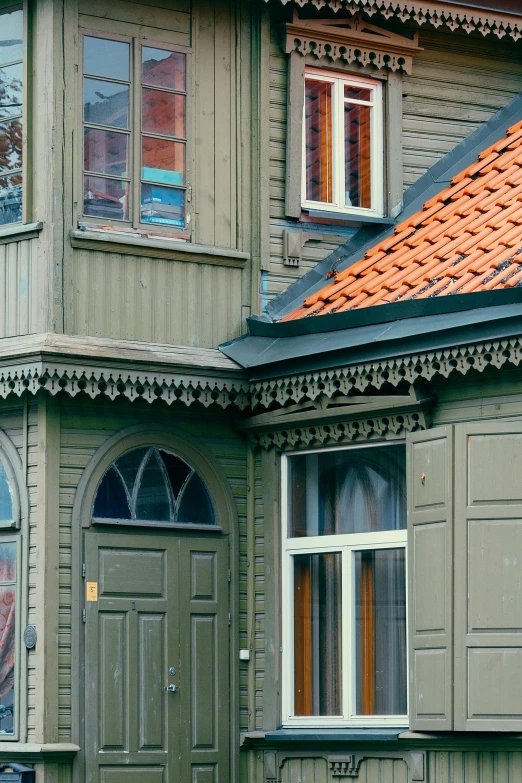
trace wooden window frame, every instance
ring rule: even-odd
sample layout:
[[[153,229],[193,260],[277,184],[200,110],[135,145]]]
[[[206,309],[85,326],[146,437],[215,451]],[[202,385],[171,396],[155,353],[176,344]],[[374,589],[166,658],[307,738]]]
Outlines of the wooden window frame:
[[[351,220],[387,217],[395,218],[402,209],[403,187],[402,136],[402,74],[396,71],[372,70],[340,63],[332,64],[323,58],[319,59],[292,50],[288,57],[285,211],[287,217],[299,220],[304,212],[310,209],[324,213],[324,218]],[[303,199],[305,186],[304,133],[304,111],[305,77],[306,72],[321,74],[326,78],[336,77],[348,81],[382,84],[381,119],[382,149],[380,153],[382,177],[381,190],[382,194],[381,211],[349,207],[334,209],[319,202],[307,202]]]
[[[21,707],[20,703],[21,693],[21,680],[20,673],[24,667],[21,664],[21,641],[20,625],[22,614],[20,603],[22,593],[21,589],[22,577],[21,536],[16,533],[0,533],[0,544],[5,543],[15,543],[16,547],[16,574],[14,582],[15,588],[15,610],[14,655],[15,655],[13,689],[14,693],[13,730],[13,735],[4,734],[0,735],[3,742],[17,742],[20,738],[20,725]],[[12,582],[5,582],[0,581],[0,586],[12,584]]]
[[[130,34],[119,34],[96,29],[82,27],[79,31],[80,36],[79,53],[79,86],[78,127],[82,130],[78,135],[78,143],[77,152],[80,163],[77,176],[78,180],[75,187],[77,212],[75,224],[87,227],[109,226],[123,231],[157,235],[190,234],[191,217],[189,211],[191,199],[191,148],[190,129],[191,125],[190,88],[192,77],[191,47],[150,39],[146,39]],[[83,66],[84,41],[85,36],[124,42],[130,44],[129,121],[129,177],[111,178],[129,181],[129,197],[130,203],[128,220],[110,219],[83,214],[84,188],[84,74]],[[141,163],[142,119],[141,96],[142,83],[141,78],[141,47],[162,49],[185,54],[186,59],[185,122],[185,183],[174,187],[185,192],[185,225],[180,227],[146,222],[141,221],[141,196],[142,168]]]
[[[407,528],[396,531],[315,536],[296,538],[288,537],[289,521],[288,495],[289,485],[288,459],[297,455],[315,454],[343,450],[382,447],[406,442],[400,440],[394,442],[351,446],[344,448],[300,451],[283,454],[281,460],[281,507],[282,609],[281,613],[282,653],[282,723],[283,727],[316,728],[408,727],[408,715],[361,715],[356,713],[356,667],[353,663],[356,659],[354,553],[362,551],[405,548],[405,588],[406,616],[408,616],[408,589]],[[342,716],[294,716],[294,666],[293,643],[294,626],[293,603],[294,590],[293,577],[293,559],[296,555],[329,553],[340,552],[342,557],[341,574],[342,627],[341,632],[341,650]],[[408,644],[406,644],[406,667],[409,672]],[[409,677],[405,686],[409,692]]]

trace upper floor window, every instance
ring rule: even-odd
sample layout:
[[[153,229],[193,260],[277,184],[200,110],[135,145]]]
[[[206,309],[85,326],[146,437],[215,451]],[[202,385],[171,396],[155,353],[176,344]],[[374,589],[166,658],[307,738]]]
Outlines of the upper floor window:
[[[304,101],[302,207],[306,209],[319,209],[332,212],[374,216],[383,216],[383,146],[382,91],[380,81],[334,74],[318,69],[308,68],[305,74],[305,97]]]
[[[23,218],[23,85],[23,52],[23,12],[21,8],[12,8],[0,13],[0,225],[21,222]]]
[[[178,229],[185,227],[186,181],[186,149],[187,53],[176,47],[119,36],[105,37],[86,33],[83,38],[83,161],[83,215],[105,221],[120,221],[136,227],[143,225]]]
[[[401,444],[292,455],[284,458],[287,516],[283,533],[283,720],[288,725],[407,725],[406,580],[405,572],[406,520],[405,447]]]
[[[184,525],[197,526],[216,526],[214,510],[207,488],[198,473],[182,459],[168,451],[155,447],[141,447],[125,453],[113,462],[104,475],[97,489],[93,507],[94,521],[111,523],[164,526]]]

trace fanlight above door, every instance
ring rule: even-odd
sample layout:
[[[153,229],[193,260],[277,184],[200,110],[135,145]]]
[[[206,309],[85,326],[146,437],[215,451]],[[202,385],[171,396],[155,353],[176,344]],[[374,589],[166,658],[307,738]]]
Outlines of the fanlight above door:
[[[168,451],[155,447],[141,447],[125,453],[111,464],[99,484],[93,506],[93,522],[98,523],[169,526],[216,526],[214,511],[207,488],[198,473],[182,459]]]

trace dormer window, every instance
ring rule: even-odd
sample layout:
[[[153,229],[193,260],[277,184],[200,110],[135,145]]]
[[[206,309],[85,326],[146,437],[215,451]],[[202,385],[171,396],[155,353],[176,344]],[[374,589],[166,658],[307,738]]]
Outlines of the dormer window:
[[[383,213],[383,144],[382,89],[379,81],[330,73],[322,69],[306,68],[303,133],[303,178],[302,209],[319,209],[330,212],[381,217]]]

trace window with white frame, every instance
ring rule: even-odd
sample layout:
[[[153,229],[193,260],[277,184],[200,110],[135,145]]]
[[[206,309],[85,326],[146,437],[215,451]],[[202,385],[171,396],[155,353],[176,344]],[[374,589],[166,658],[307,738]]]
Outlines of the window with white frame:
[[[287,725],[313,726],[372,725],[407,725],[406,576],[406,501],[404,444],[389,444],[289,455],[283,458],[283,504],[284,512],[282,549],[283,615],[283,723]]]
[[[303,209],[318,209],[333,212],[381,217],[384,209],[383,186],[383,130],[382,87],[379,81],[330,73],[321,69],[307,68],[305,74],[303,150],[302,205]]]

